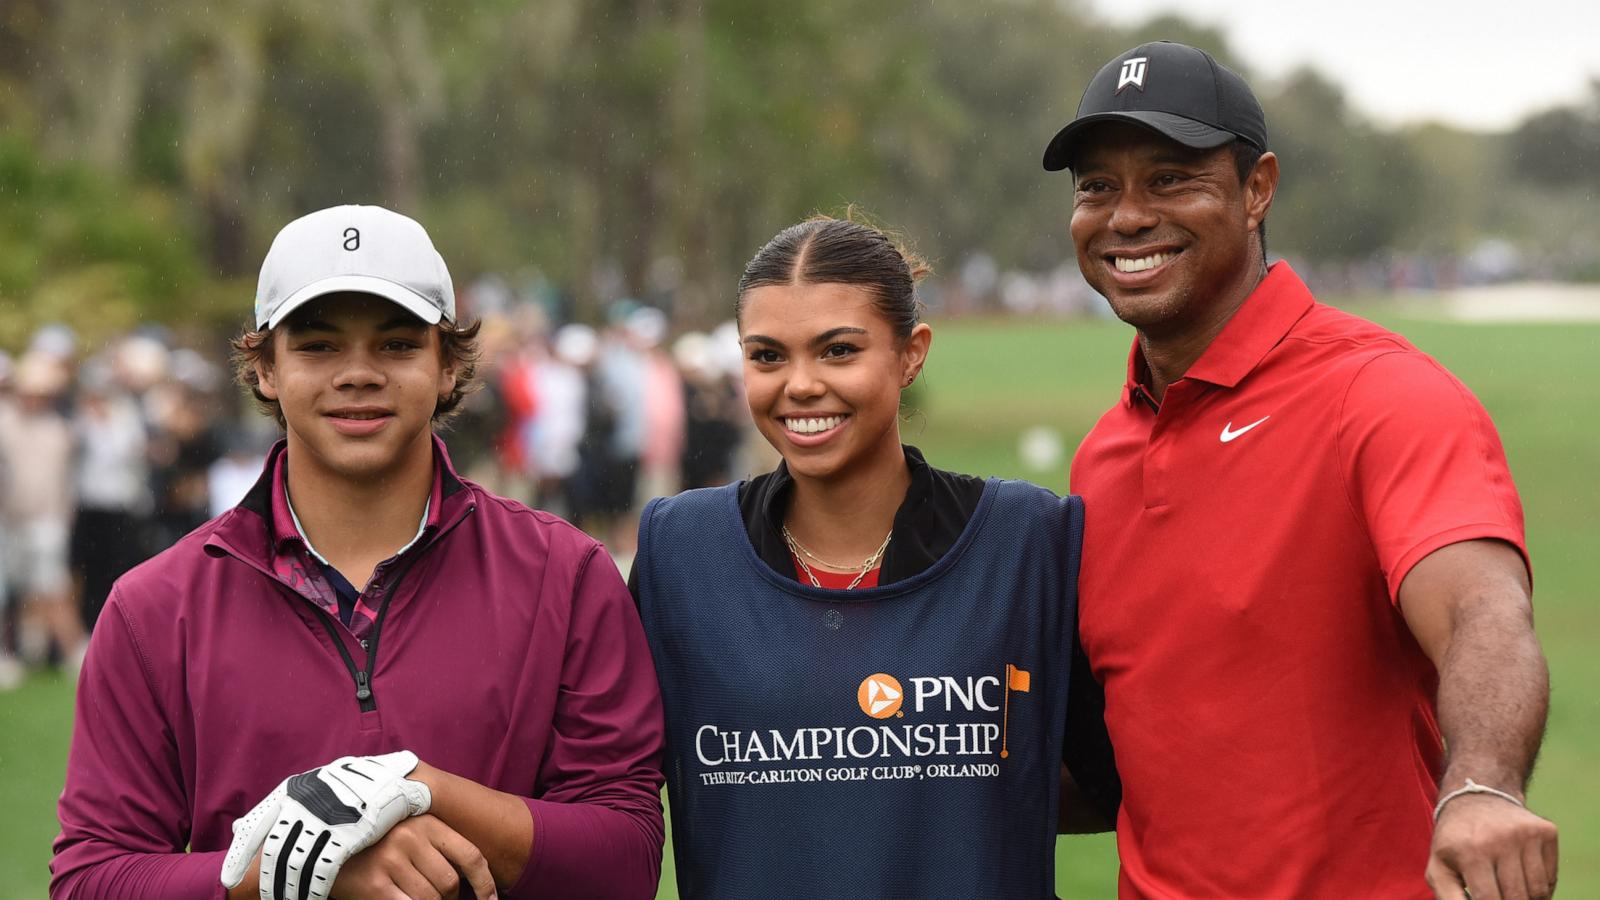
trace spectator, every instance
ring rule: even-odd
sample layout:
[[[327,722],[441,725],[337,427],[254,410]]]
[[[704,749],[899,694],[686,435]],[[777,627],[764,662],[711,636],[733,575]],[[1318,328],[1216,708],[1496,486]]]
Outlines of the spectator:
[[[643,397],[644,431],[640,454],[641,484],[644,498],[668,494],[679,488],[681,459],[685,441],[686,414],[683,378],[673,360],[661,347],[669,325],[666,316],[660,310],[646,307],[637,311],[627,321],[626,332],[643,361]],[[629,513],[639,505],[636,496],[629,506]]]
[[[583,464],[587,487],[592,493],[589,527],[601,536],[612,550],[628,553],[634,541],[634,524],[628,517],[633,510],[648,423],[646,411],[646,361],[638,336],[629,329],[628,322],[641,309],[631,301],[620,301],[611,311],[612,324],[604,331],[595,365]]]
[[[156,501],[156,530],[160,547],[168,546],[206,521],[210,511],[207,495],[207,472],[223,452],[213,421],[213,414],[206,395],[194,387],[174,380],[161,385],[152,391],[151,405],[157,416],[157,438],[153,441],[152,456],[155,462],[153,478]]]
[[[92,629],[115,579],[147,557],[153,549],[146,546],[151,505],[147,434],[137,406],[118,386],[106,364],[84,366],[72,426],[78,449],[74,476],[78,503],[71,531],[70,560],[79,582],[79,607],[84,625]]]
[[[18,645],[25,661],[37,664],[46,660],[52,640],[67,668],[74,673],[81,662],[86,641],[83,626],[71,602],[71,581],[68,568],[68,538],[73,508],[71,463],[73,438],[70,425],[55,407],[67,386],[67,374],[59,360],[34,352],[21,360],[16,375],[17,404],[4,410],[4,419],[0,421],[0,455],[5,458],[6,483],[0,495],[6,534],[7,573],[23,603]]]
[[[683,378],[685,421],[683,450],[680,466],[681,482],[684,489],[719,486],[734,478],[734,460],[743,436],[747,414],[736,384],[717,366],[709,336],[702,333],[692,332],[681,336],[674,346],[674,356]]]
[[[530,424],[531,467],[539,480],[538,494],[544,506],[557,499],[566,507],[563,511],[576,522],[584,513],[583,493],[574,480],[578,475],[580,460],[579,448],[586,432],[589,397],[587,371],[592,364],[597,348],[597,335],[587,325],[566,325],[556,332],[551,351],[533,364],[531,374],[540,401]]]
[[[19,686],[25,677],[25,669],[11,651],[9,643],[4,638],[7,625],[10,621],[9,590],[9,581],[6,558],[9,554],[4,550],[9,544],[5,528],[4,516],[0,514],[0,692],[10,691]],[[0,422],[7,421],[12,415],[11,382],[14,369],[13,362],[9,355],[0,350]],[[6,455],[0,449],[0,485],[9,484]],[[0,506],[5,495],[0,494]]]

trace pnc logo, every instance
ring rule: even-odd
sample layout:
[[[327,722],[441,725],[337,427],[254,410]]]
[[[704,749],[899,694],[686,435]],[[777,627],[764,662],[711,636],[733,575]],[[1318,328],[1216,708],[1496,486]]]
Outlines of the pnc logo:
[[[881,672],[869,676],[862,681],[858,689],[858,703],[862,711],[869,716],[876,719],[884,719],[894,716],[900,712],[904,697],[904,691],[900,682],[893,676]]]

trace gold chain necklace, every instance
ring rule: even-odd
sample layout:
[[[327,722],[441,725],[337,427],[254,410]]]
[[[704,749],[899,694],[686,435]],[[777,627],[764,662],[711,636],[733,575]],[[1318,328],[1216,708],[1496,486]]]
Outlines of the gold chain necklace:
[[[814,587],[822,587],[816,575],[801,557],[807,557],[828,568],[849,570],[859,567],[838,565],[822,560],[806,548],[794,537],[785,524],[780,526],[782,535],[800,567]],[[856,576],[844,589],[848,591],[857,587],[864,578],[866,574],[878,565],[892,537],[892,529],[877,549],[863,561]]]

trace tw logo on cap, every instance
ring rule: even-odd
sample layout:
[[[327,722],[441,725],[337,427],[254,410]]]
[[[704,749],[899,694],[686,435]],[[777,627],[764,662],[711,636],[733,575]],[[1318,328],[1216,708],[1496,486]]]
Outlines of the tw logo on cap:
[[[1136,87],[1143,93],[1148,57],[1138,57],[1125,60],[1122,64],[1119,74],[1119,78],[1115,93],[1119,93],[1130,85]]]

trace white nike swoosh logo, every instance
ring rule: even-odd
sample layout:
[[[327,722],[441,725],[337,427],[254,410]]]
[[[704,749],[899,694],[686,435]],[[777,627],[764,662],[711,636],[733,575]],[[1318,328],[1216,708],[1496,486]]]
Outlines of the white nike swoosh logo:
[[[1235,431],[1233,430],[1231,421],[1227,423],[1221,433],[1220,437],[1221,443],[1228,443],[1261,424],[1269,419],[1271,415],[1265,416],[1258,420]]]

